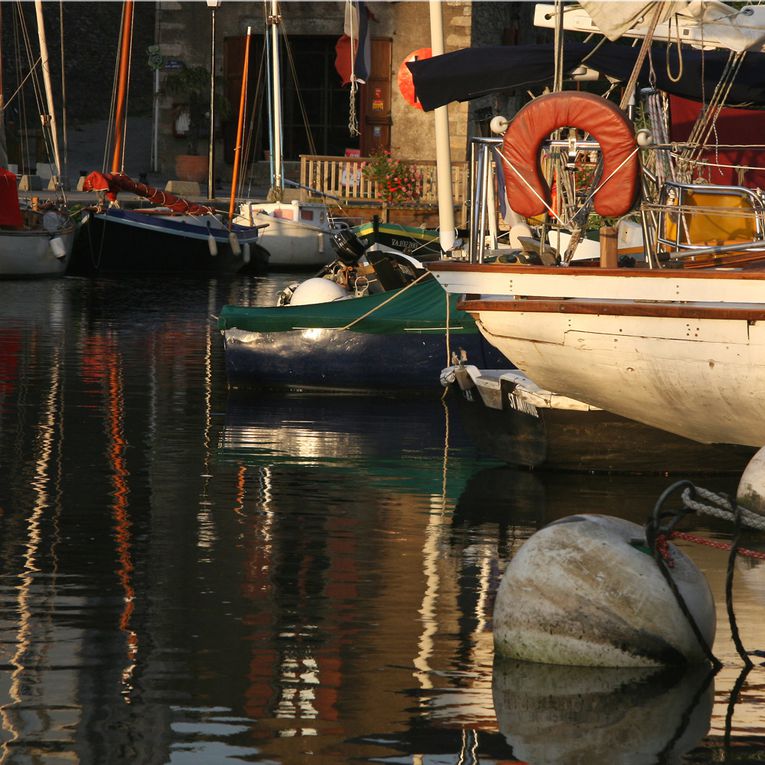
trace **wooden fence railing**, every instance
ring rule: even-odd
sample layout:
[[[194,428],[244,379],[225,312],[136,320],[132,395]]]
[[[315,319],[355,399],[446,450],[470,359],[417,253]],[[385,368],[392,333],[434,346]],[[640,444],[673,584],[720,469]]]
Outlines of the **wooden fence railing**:
[[[319,193],[313,193],[305,189],[301,190],[301,198],[306,199],[323,194],[338,198],[347,204],[372,201],[379,201],[378,184],[365,177],[363,173],[363,167],[371,158],[359,157],[350,158],[314,155],[300,155],[300,184]],[[417,204],[426,205],[437,205],[436,161],[421,160],[415,161],[404,160],[405,164],[415,167],[418,171],[421,179]],[[452,193],[455,204],[462,204],[469,193],[468,162],[452,162]]]

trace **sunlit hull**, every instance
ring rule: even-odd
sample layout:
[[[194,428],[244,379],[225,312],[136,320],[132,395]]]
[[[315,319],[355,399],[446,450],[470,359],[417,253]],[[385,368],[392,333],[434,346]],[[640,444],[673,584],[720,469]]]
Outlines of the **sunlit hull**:
[[[538,385],[620,415],[704,443],[727,443],[759,447],[765,443],[765,274],[728,271],[668,272],[592,269],[495,268],[495,273],[482,266],[432,266],[448,290],[473,294],[462,306],[474,315],[485,337]]]

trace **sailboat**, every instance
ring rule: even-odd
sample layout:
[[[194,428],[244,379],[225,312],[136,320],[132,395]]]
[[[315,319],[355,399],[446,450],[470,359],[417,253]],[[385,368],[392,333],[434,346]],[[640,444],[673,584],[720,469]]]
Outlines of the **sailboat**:
[[[281,19],[278,0],[270,0],[270,11],[266,11],[266,21],[270,38],[271,78],[270,85],[272,129],[271,155],[273,162],[272,184],[269,197],[275,201],[263,201],[244,200],[238,204],[238,213],[232,222],[242,226],[265,226],[260,233],[260,246],[267,250],[269,267],[309,267],[325,265],[336,258],[330,240],[333,233],[348,226],[333,219],[325,203],[294,200],[290,202],[282,201],[285,183],[283,168],[280,53],[279,47]]]
[[[110,173],[92,172],[85,180],[84,189],[100,194],[99,202],[85,218],[69,272],[82,274],[124,272],[147,274],[155,273],[212,274],[262,271],[265,267],[265,255],[258,247],[259,226],[240,227],[210,206],[190,202],[180,197],[135,181],[123,173],[125,106],[132,31],[133,1],[127,0],[124,5],[119,67],[117,104],[114,129],[114,150]],[[120,206],[117,197],[120,192],[128,192],[143,197],[155,206],[127,209]]]
[[[689,269],[699,259],[764,250],[762,206],[748,189],[724,185],[700,202],[691,195],[705,186],[668,178],[654,195],[640,155],[670,153],[678,146],[639,139],[623,109],[602,98],[574,91],[562,91],[537,97],[514,117],[504,134],[502,156],[509,206],[527,216],[551,212],[550,190],[540,172],[538,158],[546,136],[558,128],[579,128],[600,144],[603,173],[587,197],[601,215],[619,217],[633,212],[639,191],[646,192],[638,210],[645,233],[646,267],[579,267],[567,262],[490,262],[474,258],[437,262],[427,266],[449,293],[464,295],[458,306],[473,315],[483,335],[538,386],[635,421],[703,443],[760,447],[765,441],[765,270],[762,257],[732,265],[724,261]],[[701,34],[710,41],[721,24],[728,30],[739,25],[753,34],[751,18],[733,7],[725,7],[721,22],[675,19],[692,37],[694,24],[707,23]],[[713,240],[694,241],[687,216],[711,219],[721,232]],[[706,145],[703,138],[685,142],[682,159],[703,163],[698,159]],[[761,36],[751,42],[751,34],[737,51],[725,51],[721,58],[741,62],[743,51],[763,45]],[[637,19],[655,18],[654,28],[667,5],[648,2]],[[706,109],[708,131],[711,135],[722,101]],[[418,65],[411,67],[421,102],[428,101],[424,79],[418,83]],[[762,53],[746,53],[752,66],[761,65]],[[730,68],[723,68],[724,86],[731,93]],[[698,86],[698,71],[685,75]],[[638,57],[634,74],[639,77],[643,61]],[[436,58],[427,65],[435,79]],[[446,84],[454,97],[455,81]],[[750,223],[739,231],[742,217]],[[680,168],[673,156],[670,168]],[[691,55],[683,59],[688,70]]]
[[[77,227],[68,213],[60,181],[61,167],[58,148],[58,140],[49,70],[47,45],[43,23],[41,0],[36,0],[35,4],[40,48],[40,62],[46,94],[46,107],[40,105],[46,141],[51,144],[53,156],[52,178],[62,196],[58,202],[38,202],[22,205],[19,200],[16,175],[7,169],[7,155],[4,130],[0,165],[0,278],[15,278],[63,275],[67,268],[75,237]],[[0,110],[4,111],[5,107],[0,84]]]

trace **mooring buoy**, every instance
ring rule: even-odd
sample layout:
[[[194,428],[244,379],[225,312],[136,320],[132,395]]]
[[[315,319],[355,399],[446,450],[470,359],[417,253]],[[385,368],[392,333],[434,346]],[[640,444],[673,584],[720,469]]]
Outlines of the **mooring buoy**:
[[[499,656],[533,662],[582,666],[654,666],[705,662],[709,657],[646,544],[644,528],[629,521],[604,515],[584,514],[564,518],[539,530],[525,542],[507,566],[496,596],[493,624],[495,650]],[[714,601],[704,574],[674,544],[666,544],[668,571],[709,650],[714,640],[716,622]]]

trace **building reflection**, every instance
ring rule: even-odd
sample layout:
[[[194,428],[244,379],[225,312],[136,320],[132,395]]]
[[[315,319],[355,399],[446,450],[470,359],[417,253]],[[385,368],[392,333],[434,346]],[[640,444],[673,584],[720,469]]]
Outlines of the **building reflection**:
[[[536,527],[575,511],[606,512],[640,522],[667,482],[660,478],[554,475],[518,471],[482,460],[438,398],[259,395],[245,400],[226,392],[221,350],[208,316],[237,289],[214,282],[138,287],[134,283],[65,281],[61,285],[1,286],[0,317],[8,320],[0,333],[0,487],[0,748],[3,760],[168,762],[175,757],[283,762],[372,760],[510,762],[545,742],[528,709],[551,710],[533,692],[543,681],[498,675],[494,667],[491,628],[492,602],[505,562]],[[754,644],[761,602],[760,567],[739,569],[744,643]],[[747,679],[732,724],[755,739],[763,729],[757,714],[762,672],[756,668]],[[723,642],[726,667],[718,678],[710,732],[722,741],[736,665]],[[700,559],[717,595],[724,583],[725,554],[707,549]],[[675,692],[663,681],[618,685],[648,694],[660,706]],[[608,689],[594,688],[592,708],[615,706]],[[701,532],[719,535],[713,523]]]

